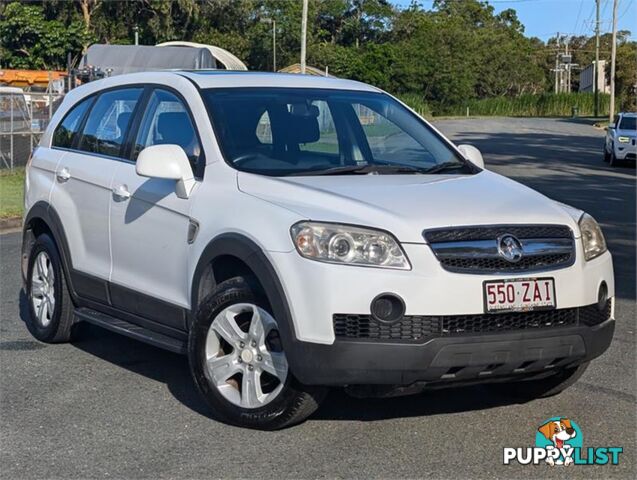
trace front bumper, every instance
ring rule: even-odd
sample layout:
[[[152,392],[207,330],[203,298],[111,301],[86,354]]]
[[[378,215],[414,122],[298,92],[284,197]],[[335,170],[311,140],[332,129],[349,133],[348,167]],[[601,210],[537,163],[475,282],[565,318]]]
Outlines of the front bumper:
[[[502,381],[545,376],[556,369],[581,364],[599,356],[609,347],[614,331],[614,318],[592,327],[581,325],[553,330],[520,331],[508,333],[449,338],[435,338],[424,344],[406,344],[348,341],[336,341],[332,346],[303,342],[294,342],[290,365],[295,375],[302,383],[317,385],[409,385],[418,382],[435,385],[474,382]]]
[[[285,347],[291,370],[302,383],[312,385],[409,385],[419,382],[434,384],[498,381],[550,375],[555,369],[578,365],[601,355],[610,345],[614,329],[614,302],[607,314],[593,323],[579,320],[580,313],[568,322],[552,322],[557,328],[549,328],[540,320],[540,328],[530,328],[526,315],[517,326],[505,331],[466,331],[458,336],[445,336],[445,328],[414,341],[352,338],[335,333],[335,314],[369,315],[371,301],[379,294],[389,292],[400,296],[406,304],[405,316],[452,317],[479,315],[484,314],[483,281],[506,278],[551,277],[555,280],[556,310],[582,312],[582,307],[597,304],[601,284],[606,283],[609,299],[615,296],[612,257],[608,252],[590,261],[584,261],[581,240],[575,239],[576,261],[570,267],[527,274],[488,275],[454,273],[443,269],[427,244],[402,244],[413,266],[411,271],[333,265],[303,259],[295,252],[269,252],[271,262],[281,280],[294,331],[291,340]]]
[[[336,341],[333,320],[333,314],[369,314],[371,301],[381,293],[394,293],[404,300],[406,308],[405,315],[424,315],[433,316],[482,314],[484,310],[483,281],[497,279],[535,277],[552,277],[555,281],[556,309],[574,308],[597,303],[600,285],[605,282],[608,288],[608,298],[615,295],[612,258],[608,252],[590,261],[585,262],[581,241],[576,239],[576,262],[568,268],[531,273],[480,275],[455,273],[444,270],[427,244],[402,244],[412,264],[412,270],[408,271],[326,264],[302,258],[297,252],[267,252],[281,282],[290,312],[295,339],[304,342],[331,345]]]
[[[614,146],[614,150],[615,158],[619,160],[630,160],[635,161],[637,152],[637,145],[635,145],[635,140],[631,139],[630,143],[621,144],[623,143],[616,143]]]

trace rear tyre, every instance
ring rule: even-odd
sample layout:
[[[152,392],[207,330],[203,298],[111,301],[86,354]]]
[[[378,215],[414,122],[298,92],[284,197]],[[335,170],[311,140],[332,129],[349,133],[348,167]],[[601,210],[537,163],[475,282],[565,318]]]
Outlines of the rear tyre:
[[[301,422],[317,409],[326,392],[325,388],[308,387],[301,384],[294,378],[288,367],[287,359],[282,347],[277,322],[268,310],[267,302],[250,286],[248,278],[236,277],[220,283],[203,301],[192,326],[189,339],[189,357],[191,373],[199,391],[216,416],[225,422],[243,427],[265,430],[275,430]]]
[[[33,245],[29,256],[26,281],[26,294],[28,302],[29,314],[26,321],[28,329],[35,338],[43,342],[52,343],[63,343],[71,340],[74,317],[74,307],[67,287],[59,254],[53,239],[48,234],[43,234],[38,237]]]
[[[575,367],[561,369],[555,374],[549,377],[538,380],[508,382],[489,384],[488,387],[496,394],[518,400],[527,401],[539,398],[551,397],[560,393],[577,382],[584,373],[588,367],[589,362],[587,362]]]
[[[610,160],[610,154],[606,149],[606,147],[604,147],[604,153],[603,158],[604,162],[608,163]]]

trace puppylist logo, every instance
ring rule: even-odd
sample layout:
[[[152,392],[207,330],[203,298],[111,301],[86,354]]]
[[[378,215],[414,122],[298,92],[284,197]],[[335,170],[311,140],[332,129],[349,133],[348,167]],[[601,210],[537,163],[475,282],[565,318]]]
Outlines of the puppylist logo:
[[[536,465],[543,463],[553,466],[558,465],[562,466],[581,465],[617,465],[619,461],[619,456],[623,451],[623,447],[583,447],[583,434],[578,424],[570,419],[562,417],[553,417],[542,423],[536,430],[535,447],[525,447],[521,448],[505,447],[503,451],[503,464],[508,465],[515,461],[520,464],[525,465],[531,464]]]

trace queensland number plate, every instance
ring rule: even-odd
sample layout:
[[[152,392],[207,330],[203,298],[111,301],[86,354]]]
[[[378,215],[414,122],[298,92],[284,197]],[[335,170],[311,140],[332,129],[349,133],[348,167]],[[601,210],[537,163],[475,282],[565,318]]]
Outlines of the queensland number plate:
[[[489,313],[513,311],[524,311],[548,309],[552,309],[556,306],[554,278],[529,278],[527,279],[518,279],[491,281],[484,281],[484,298],[485,312]]]

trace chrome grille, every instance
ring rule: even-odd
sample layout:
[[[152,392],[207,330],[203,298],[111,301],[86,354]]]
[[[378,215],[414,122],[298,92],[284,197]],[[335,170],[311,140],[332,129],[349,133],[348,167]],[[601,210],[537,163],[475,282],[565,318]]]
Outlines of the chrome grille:
[[[509,273],[543,271],[562,268],[572,265],[575,259],[575,248],[573,234],[569,227],[557,225],[495,225],[429,230],[423,232],[423,236],[444,268],[450,271],[461,273]],[[514,262],[507,261],[499,252],[498,239],[509,234],[517,238],[522,246],[522,258]]]

